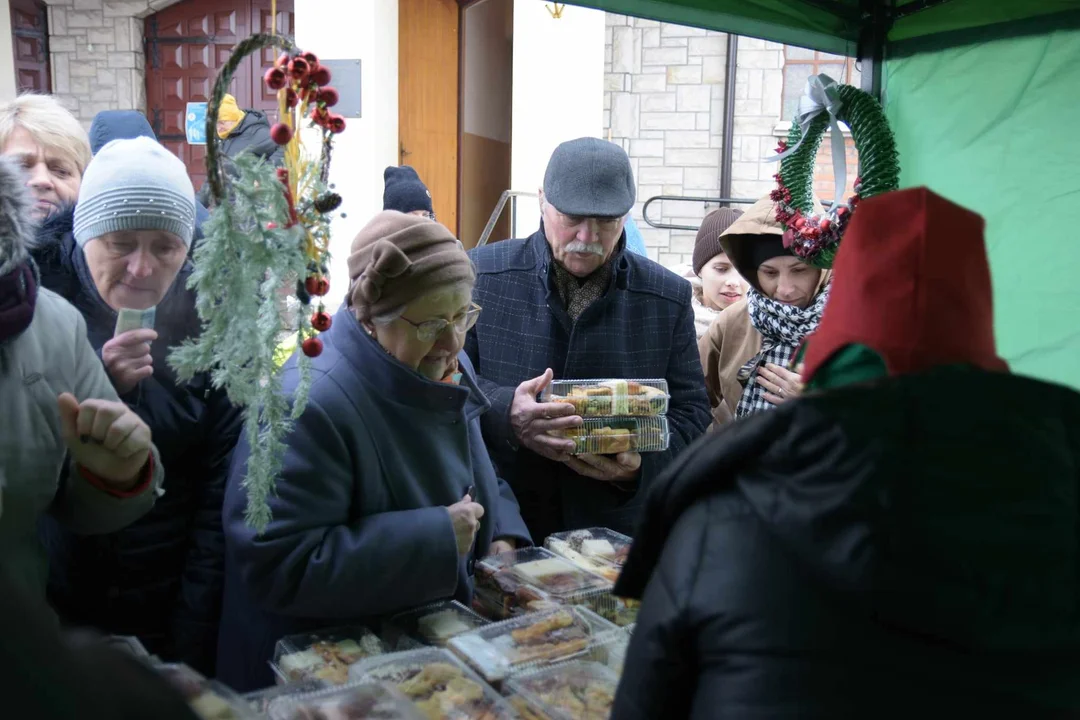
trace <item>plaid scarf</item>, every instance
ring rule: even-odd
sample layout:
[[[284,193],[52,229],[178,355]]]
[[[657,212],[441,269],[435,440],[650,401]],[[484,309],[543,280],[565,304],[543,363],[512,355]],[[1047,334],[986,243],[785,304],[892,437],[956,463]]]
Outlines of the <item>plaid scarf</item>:
[[[585,279],[579,279],[557,263],[553,263],[555,283],[556,288],[567,312],[573,321],[577,320],[586,309],[603,296],[609,287],[612,271],[613,260],[609,259],[606,263],[595,271]]]
[[[736,410],[736,417],[743,417],[762,411],[773,409],[775,406],[764,398],[765,389],[756,381],[758,367],[768,363],[788,367],[796,350],[806,336],[816,329],[820,321],[828,296],[828,286],[819,293],[810,306],[804,309],[771,299],[752,288],[748,292],[748,309],[752,325],[762,336],[762,350],[740,369],[737,376],[744,389]]]

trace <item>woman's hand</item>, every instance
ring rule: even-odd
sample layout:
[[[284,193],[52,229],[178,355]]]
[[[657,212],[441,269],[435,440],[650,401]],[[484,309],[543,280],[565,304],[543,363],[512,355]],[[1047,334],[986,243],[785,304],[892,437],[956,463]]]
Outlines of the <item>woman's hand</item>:
[[[453,526],[459,555],[464,556],[468,555],[472,548],[476,534],[479,528],[479,522],[485,512],[484,507],[473,501],[468,493],[461,501],[447,507]]]
[[[772,404],[777,405],[800,396],[803,390],[801,374],[771,363],[767,363],[758,369],[757,381],[765,390],[763,398]]]

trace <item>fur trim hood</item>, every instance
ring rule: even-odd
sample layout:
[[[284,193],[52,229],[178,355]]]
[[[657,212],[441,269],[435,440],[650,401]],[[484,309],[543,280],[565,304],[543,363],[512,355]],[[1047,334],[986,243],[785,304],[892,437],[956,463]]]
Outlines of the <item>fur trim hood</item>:
[[[34,243],[34,225],[31,213],[32,202],[30,194],[26,187],[26,177],[16,161],[7,157],[0,157],[0,275],[7,274],[17,265],[28,258],[28,248]]]

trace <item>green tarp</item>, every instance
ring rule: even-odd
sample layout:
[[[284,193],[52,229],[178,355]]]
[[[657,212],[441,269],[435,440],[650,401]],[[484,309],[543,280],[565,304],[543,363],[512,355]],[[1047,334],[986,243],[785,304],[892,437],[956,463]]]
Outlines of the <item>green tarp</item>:
[[[1075,130],[1080,113],[1080,30],[1057,30],[1043,34],[996,40],[887,61],[885,69],[885,106],[900,151],[903,187],[925,185],[987,218],[987,240],[994,283],[997,336],[1000,353],[1017,372],[1080,387],[1080,224],[1071,224],[1080,213],[1080,145]]]

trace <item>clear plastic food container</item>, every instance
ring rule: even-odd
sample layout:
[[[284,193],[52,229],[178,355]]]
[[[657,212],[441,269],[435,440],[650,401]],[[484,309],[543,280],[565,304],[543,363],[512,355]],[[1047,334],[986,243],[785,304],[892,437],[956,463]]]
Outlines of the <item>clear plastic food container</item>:
[[[364,627],[351,626],[289,636],[278,641],[271,665],[280,683],[309,679],[317,679],[329,685],[341,685],[347,682],[349,666],[365,658],[385,653],[387,649],[383,642],[373,633]]]
[[[241,697],[224,685],[212,680],[208,680],[200,674],[186,665],[166,663],[155,666],[155,670],[184,697],[196,715],[204,720],[253,720],[257,717]]]
[[[493,689],[485,683],[472,671],[445,649],[425,648],[418,650],[388,655],[363,661],[350,669],[350,681],[383,683],[393,687],[412,702],[422,715],[430,720],[512,720],[517,717],[509,704]]]
[[[510,593],[481,587],[475,589],[472,606],[477,613],[488,620],[498,621],[528,613],[542,611],[560,607],[565,603],[532,586],[521,584]],[[507,584],[501,577],[500,582]]]
[[[432,604],[396,615],[384,624],[383,639],[389,647],[402,649],[410,641],[421,646],[444,647],[452,637],[486,625],[489,621],[457,601],[451,600]]]
[[[289,695],[276,698],[269,705],[267,716],[273,720],[424,720],[424,716],[403,696],[388,686],[374,683],[363,683],[341,688],[324,689],[320,691],[298,695]]]
[[[649,417],[641,418],[625,417],[623,418],[583,418],[583,425],[559,431],[548,431],[554,435],[571,439],[576,443],[572,454],[612,455],[625,452],[659,452],[669,449],[669,427],[666,417]]]
[[[538,596],[537,600],[549,599],[564,603],[578,604],[591,594],[600,594],[612,589],[613,583],[598,575],[578,567],[544,548],[530,547],[489,557],[477,563],[475,570],[476,587],[482,592],[518,596],[524,587],[538,590],[548,598]]]
[[[242,696],[254,712],[260,716],[265,716],[269,711],[270,705],[275,701],[286,696],[299,695],[326,690],[326,686],[322,681],[311,679],[275,685],[264,689],[247,693]]]
[[[609,593],[599,595],[589,596],[582,604],[600,616],[617,626],[622,627],[630,626],[636,622],[641,601],[617,597]]]
[[[555,380],[541,393],[541,401],[571,404],[579,416],[586,417],[640,417],[659,416],[667,413],[670,398],[667,380],[661,379],[625,380],[617,379],[587,379],[583,380]]]
[[[550,535],[545,542],[546,548],[582,568],[598,574],[612,582],[617,580],[631,547],[632,541],[630,537],[605,528],[592,528],[590,529],[563,532]]]
[[[507,691],[511,697],[520,696],[524,702],[543,714],[535,717],[545,717],[551,720],[606,720],[610,715],[618,682],[618,675],[608,667],[600,663],[588,661],[576,661],[562,664],[513,677],[507,683]]]
[[[533,613],[490,625],[475,631],[458,636],[450,642],[449,648],[490,682],[499,682],[512,674],[526,669],[563,661],[583,655],[602,644],[611,641],[621,634],[615,626],[584,608],[570,606],[539,613]]]

